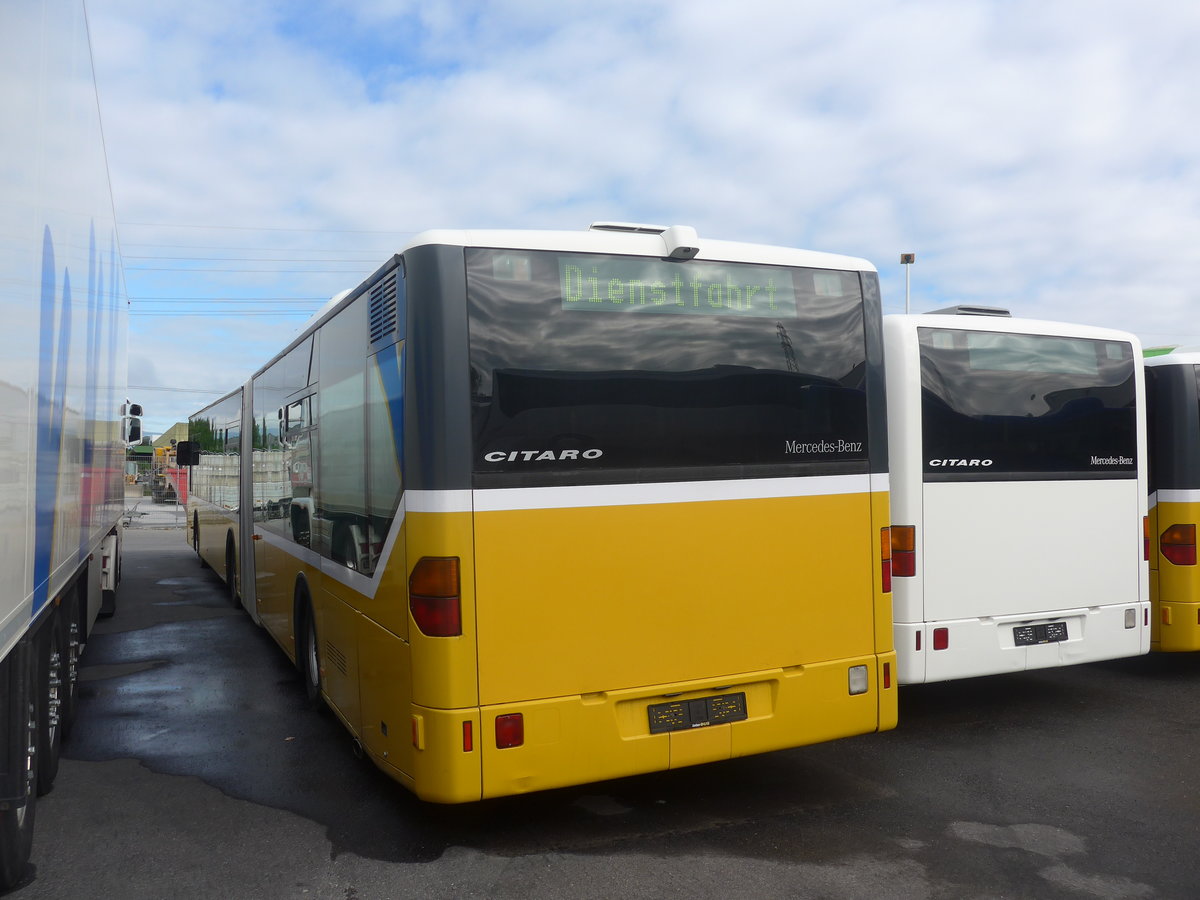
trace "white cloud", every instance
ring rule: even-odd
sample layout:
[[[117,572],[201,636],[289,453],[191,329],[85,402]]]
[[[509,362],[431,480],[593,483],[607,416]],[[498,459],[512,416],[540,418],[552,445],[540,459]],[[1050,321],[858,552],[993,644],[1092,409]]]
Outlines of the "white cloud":
[[[915,251],[914,309],[963,301],[1009,306],[1023,314],[1129,327],[1150,343],[1199,340],[1190,281],[1200,259],[1200,134],[1195,128],[1200,7],[1168,2],[976,2],[875,0],[845,3],[692,0],[654,3],[470,2],[216,2],[190,7],[139,0],[91,0],[89,7],[118,217],[123,221],[225,225],[226,231],[126,227],[125,242],[299,248],[310,258],[366,248],[379,263],[412,231],[439,226],[584,227],[593,218],[692,223],[703,235],[805,246],[868,257],[882,269],[887,309],[904,305],[900,251]],[[196,274],[158,282],[155,291],[312,296],[333,294],[353,275],[242,273],[221,279]],[[240,352],[233,336],[205,378],[230,381],[265,359],[269,342],[301,319],[232,321],[225,330],[264,335]],[[135,317],[146,346],[186,323]],[[130,293],[145,293],[149,274],[130,273]],[[189,374],[159,367],[163,381],[177,387]],[[247,226],[313,230],[256,233]]]

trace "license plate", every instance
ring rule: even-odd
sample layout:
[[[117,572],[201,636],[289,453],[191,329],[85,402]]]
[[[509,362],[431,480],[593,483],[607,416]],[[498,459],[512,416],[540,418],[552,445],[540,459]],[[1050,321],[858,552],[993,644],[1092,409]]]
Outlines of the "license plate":
[[[745,692],[739,692],[726,695],[656,704],[647,707],[650,733],[654,734],[702,727],[747,719]]]
[[[1068,636],[1066,622],[1053,622],[1042,624],[1019,626],[1013,627],[1015,646],[1027,646],[1065,641]]]

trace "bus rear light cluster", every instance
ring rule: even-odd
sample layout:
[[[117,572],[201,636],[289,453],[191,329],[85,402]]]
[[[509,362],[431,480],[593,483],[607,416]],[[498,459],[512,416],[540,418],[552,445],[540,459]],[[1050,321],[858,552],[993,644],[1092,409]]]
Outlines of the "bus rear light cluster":
[[[423,557],[417,563],[409,579],[409,603],[414,622],[424,635],[436,637],[458,636],[462,634],[461,595],[459,568],[459,559],[455,557]]]
[[[1160,550],[1164,558],[1173,564],[1179,566],[1196,566],[1196,524],[1173,524],[1160,535]]]
[[[495,736],[497,748],[502,749],[521,746],[524,742],[523,714],[518,713],[497,716],[495,720]]]
[[[891,531],[892,557],[892,574],[896,577],[915,577],[916,565],[915,540],[915,526],[909,525],[893,525]]]

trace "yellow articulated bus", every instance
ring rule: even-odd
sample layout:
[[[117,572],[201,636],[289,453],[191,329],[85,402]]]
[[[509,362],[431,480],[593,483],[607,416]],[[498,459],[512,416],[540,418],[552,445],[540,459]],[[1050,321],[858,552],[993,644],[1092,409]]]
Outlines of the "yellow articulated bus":
[[[1149,534],[1154,545],[1150,552],[1152,616],[1151,649],[1159,651],[1200,651],[1200,569],[1197,565],[1196,542],[1197,525],[1200,521],[1200,352],[1174,352],[1145,359],[1149,420],[1150,479]]]
[[[241,552],[241,531],[239,524],[241,469],[242,390],[238,389],[212,404],[189,420],[189,445],[194,453],[202,453],[203,465],[192,468],[188,493],[189,533],[193,546],[204,564],[212,566],[223,576],[231,597],[236,599],[236,564]]]
[[[674,768],[893,728],[897,712],[890,602],[890,541],[878,275],[865,260],[791,249],[698,239],[693,228],[599,224],[584,232],[439,231],[423,233],[352,292],[340,296],[240,390],[194,417],[195,432],[181,456],[193,463],[193,544],[299,667],[312,700],[329,704],[377,766],[428,801],[463,802]]]

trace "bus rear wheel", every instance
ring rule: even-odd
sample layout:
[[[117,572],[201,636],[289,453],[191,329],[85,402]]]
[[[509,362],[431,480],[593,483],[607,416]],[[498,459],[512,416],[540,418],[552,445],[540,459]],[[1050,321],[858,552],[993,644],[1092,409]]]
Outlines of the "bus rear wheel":
[[[200,537],[199,530],[198,515],[194,513],[192,525],[192,545],[195,552],[197,553],[201,567],[206,567],[207,564],[200,553]]]
[[[297,660],[304,685],[306,698],[309,704],[315,708],[320,709],[322,684],[319,651],[319,645],[314,615],[311,603],[306,597],[300,606],[301,614],[297,630],[298,637]]]
[[[225,572],[227,595],[231,604],[235,606],[239,605],[239,597],[236,579],[237,566],[236,549],[231,538],[227,541],[225,559]]]

